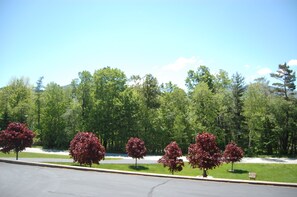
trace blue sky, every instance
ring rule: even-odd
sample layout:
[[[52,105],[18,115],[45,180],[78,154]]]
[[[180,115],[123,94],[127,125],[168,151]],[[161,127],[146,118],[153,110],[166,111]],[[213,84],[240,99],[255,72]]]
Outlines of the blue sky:
[[[217,73],[220,68],[226,70],[230,76],[236,72],[241,73],[246,79],[247,84],[257,77],[267,76],[278,69],[278,64],[286,62],[297,72],[297,0],[291,0],[203,0],[188,0],[176,1],[172,0],[130,1],[121,0],[102,1],[88,0],[84,1],[66,0],[13,0],[0,0],[0,87],[7,85],[13,77],[29,77],[31,84],[35,84],[40,76],[44,76],[44,83],[55,82],[61,85],[67,85],[77,76],[80,71],[87,70],[92,73],[96,70],[108,66],[121,69],[127,76],[151,74],[158,78],[159,83],[171,81],[183,88],[188,69],[196,70],[199,65],[205,65],[209,67],[212,73]]]

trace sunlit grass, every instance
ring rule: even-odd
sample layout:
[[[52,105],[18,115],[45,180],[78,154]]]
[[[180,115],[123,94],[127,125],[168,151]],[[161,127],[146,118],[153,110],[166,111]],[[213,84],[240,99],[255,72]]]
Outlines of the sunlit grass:
[[[21,152],[19,152],[19,153],[19,158],[43,158],[60,159],[73,159],[70,156],[70,155],[51,154],[39,153]],[[0,158],[14,158],[16,157],[16,153],[15,152],[11,152],[8,154],[7,154],[0,152]],[[105,158],[105,160],[119,160],[122,158],[115,158],[107,157],[109,158]]]
[[[71,159],[69,155],[52,154],[37,153],[23,152],[19,152],[19,158],[48,158],[65,159]],[[10,152],[9,154],[5,154],[1,152],[0,151],[0,156],[1,158],[5,158],[16,157],[16,153],[14,152]]]
[[[215,169],[208,171],[208,175],[217,178],[232,179],[249,180],[248,173],[251,172],[256,172],[257,176],[256,180],[278,182],[288,182],[297,183],[297,164],[235,164],[235,172],[229,172],[231,165],[229,164],[224,164],[219,167]],[[168,168],[164,168],[162,164],[140,164],[136,169],[133,164],[102,164],[98,165],[93,163],[92,168],[110,169],[126,171],[137,172],[151,173],[162,174],[171,174],[168,170]],[[202,176],[202,171],[198,169],[193,169],[186,162],[184,169],[180,172],[176,172],[175,175],[190,176]],[[79,164],[69,163],[57,163],[59,164],[75,166],[79,166]]]

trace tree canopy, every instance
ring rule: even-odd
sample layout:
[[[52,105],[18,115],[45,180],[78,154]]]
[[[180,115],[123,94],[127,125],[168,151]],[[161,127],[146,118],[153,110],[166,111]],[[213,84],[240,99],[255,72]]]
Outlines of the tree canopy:
[[[232,140],[241,147],[247,155],[260,154],[270,154],[297,155],[297,136],[296,132],[297,103],[295,85],[295,74],[286,63],[278,66],[275,73],[270,76],[274,83],[270,84],[268,79],[258,79],[248,84],[239,72],[230,76],[225,70],[220,70],[217,74],[213,74],[208,66],[198,66],[196,70],[190,70],[185,81],[188,90],[181,89],[173,82],[159,84],[157,78],[151,74],[127,78],[124,72],[117,68],[105,67],[92,72],[82,71],[78,73],[77,78],[72,80],[71,84],[67,86],[61,86],[54,82],[42,86],[42,77],[38,79],[35,85],[30,85],[29,80],[25,78],[15,78],[6,86],[0,89],[0,130],[5,130],[10,122],[26,123],[28,127],[36,133],[35,143],[46,148],[66,149],[70,142],[79,131],[90,131],[97,135],[107,151],[124,153],[127,142],[131,136],[136,136],[144,140],[147,152],[161,154],[165,146],[172,141],[176,141],[183,152],[187,151],[188,145],[194,142],[197,132],[208,131],[217,136],[217,146],[222,149]]]
[[[35,136],[34,132],[29,129],[28,129],[27,125],[23,123],[13,122],[11,123],[10,123],[6,129],[7,130],[0,131],[0,151],[4,152],[5,153],[9,153],[13,149],[16,153],[16,160],[18,160],[18,153],[23,150],[27,147],[31,147],[33,143],[33,139]]]

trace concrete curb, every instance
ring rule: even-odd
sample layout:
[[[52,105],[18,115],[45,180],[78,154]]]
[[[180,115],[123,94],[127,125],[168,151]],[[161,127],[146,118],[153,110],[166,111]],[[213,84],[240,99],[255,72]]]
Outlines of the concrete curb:
[[[76,166],[70,166],[55,164],[32,162],[16,160],[12,160],[0,159],[0,162],[15,164],[22,165],[26,165],[43,167],[56,168],[73,170],[86,171],[98,172],[107,173],[116,173],[126,175],[148,176],[153,177],[165,178],[182,179],[186,180],[203,181],[221,182],[226,183],[234,183],[249,184],[264,185],[271,186],[292,187],[296,187],[297,189],[297,183],[291,183],[275,182],[261,181],[241,180],[231,179],[211,178],[193,177],[189,176],[169,175],[168,175],[149,173],[133,172],[116,170],[104,169],[93,168]]]

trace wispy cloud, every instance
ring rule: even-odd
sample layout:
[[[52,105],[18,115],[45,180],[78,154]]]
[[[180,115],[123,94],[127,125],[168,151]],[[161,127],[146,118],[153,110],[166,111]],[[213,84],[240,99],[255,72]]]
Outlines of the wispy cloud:
[[[247,64],[243,66],[248,69],[251,68],[251,65]]]
[[[268,68],[262,68],[258,70],[257,73],[258,75],[262,76],[272,73],[272,70]]]
[[[290,66],[297,66],[297,59],[293,59],[289,61],[288,64]]]
[[[204,63],[204,61],[195,56],[189,58],[181,57],[177,58],[174,62],[157,68],[155,74],[158,79],[159,83],[166,83],[170,81],[177,85],[181,88],[186,89],[185,84],[185,80],[187,76],[187,72],[192,69],[193,70]]]
[[[174,63],[166,65],[162,67],[162,70],[167,71],[172,71],[176,72],[181,70],[187,67],[197,66],[198,63],[202,63],[201,59],[200,61],[195,57],[187,58],[181,57],[177,59]]]

